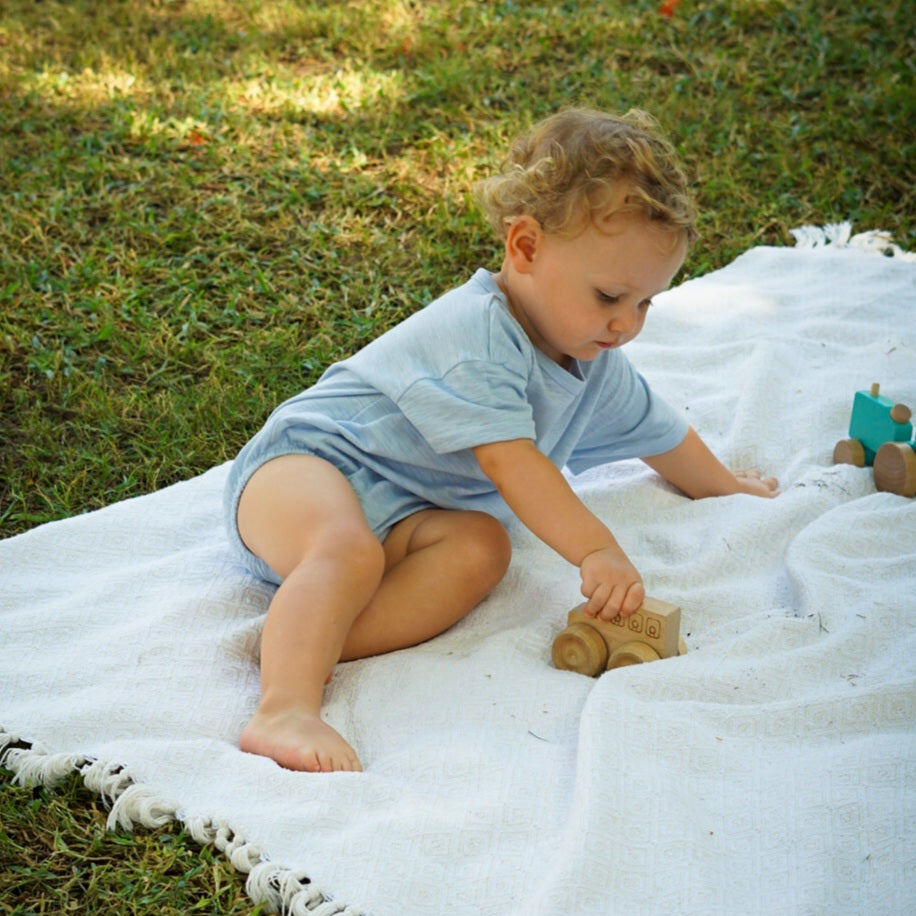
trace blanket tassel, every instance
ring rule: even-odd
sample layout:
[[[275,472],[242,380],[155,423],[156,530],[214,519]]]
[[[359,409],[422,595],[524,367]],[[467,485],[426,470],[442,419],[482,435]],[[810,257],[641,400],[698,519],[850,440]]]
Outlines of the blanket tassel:
[[[120,765],[107,763],[79,754],[50,753],[0,727],[0,765],[14,773],[14,783],[20,785],[39,785],[51,788],[73,773],[79,774],[87,788],[97,793],[110,809],[106,829],[130,831],[137,825],[152,829],[160,828],[173,821],[181,823],[190,836],[201,846],[212,846],[225,855],[239,872],[247,875],[246,892],[255,904],[261,904],[267,913],[279,913],[285,916],[368,916],[365,911],[334,902],[330,896],[312,885],[306,873],[270,863],[255,845],[238,836],[225,822],[202,817],[184,817],[175,803],[162,799],[151,790],[135,782],[127,769]]]
[[[822,248],[856,248],[866,251],[905,261],[916,261],[916,252],[908,252],[893,242],[892,235],[882,230],[873,230],[852,234],[852,222],[826,224],[822,226],[807,225],[791,229],[790,233],[795,240],[795,247],[807,249]]]

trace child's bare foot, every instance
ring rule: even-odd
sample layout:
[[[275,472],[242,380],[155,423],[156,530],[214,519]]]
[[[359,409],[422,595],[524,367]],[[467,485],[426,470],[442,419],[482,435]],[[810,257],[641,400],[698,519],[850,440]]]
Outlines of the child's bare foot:
[[[240,739],[240,747],[243,751],[268,757],[287,769],[311,772],[362,771],[362,767],[355,752],[340,734],[316,715],[296,709],[272,714],[256,713],[244,730]]]

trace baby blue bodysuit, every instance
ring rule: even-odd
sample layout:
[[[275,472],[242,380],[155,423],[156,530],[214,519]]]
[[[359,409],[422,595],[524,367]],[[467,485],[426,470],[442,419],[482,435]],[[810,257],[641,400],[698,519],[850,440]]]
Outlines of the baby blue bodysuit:
[[[449,292],[367,345],[352,357],[331,366],[313,386],[282,403],[239,454],[232,466],[226,492],[227,519],[233,541],[255,573],[276,582],[280,580],[242,546],[234,522],[238,501],[247,479],[265,462],[285,454],[314,454],[329,460],[347,476],[358,495],[370,526],[382,539],[396,522],[424,508],[475,509],[507,521],[512,513],[477,463],[470,448],[492,442],[527,438],[558,467],[568,466],[573,473],[616,460],[660,454],[677,446],[688,432],[686,420],[656,396],[620,350],[607,350],[593,360],[562,368],[535,347],[510,311],[507,300],[488,271],[480,269],[467,283]]]

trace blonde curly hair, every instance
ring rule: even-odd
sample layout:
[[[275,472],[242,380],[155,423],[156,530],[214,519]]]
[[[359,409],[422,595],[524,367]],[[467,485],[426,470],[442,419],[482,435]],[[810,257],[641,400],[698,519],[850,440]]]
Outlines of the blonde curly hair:
[[[542,121],[514,142],[500,172],[476,185],[478,197],[490,224],[504,238],[512,222],[523,213],[536,219],[546,233],[571,238],[588,226],[618,212],[639,212],[669,229],[684,232],[689,243],[696,239],[696,208],[687,190],[686,177],[672,145],[661,134],[656,120],[649,114],[635,108],[620,116],[587,109],[575,108],[559,112]]]

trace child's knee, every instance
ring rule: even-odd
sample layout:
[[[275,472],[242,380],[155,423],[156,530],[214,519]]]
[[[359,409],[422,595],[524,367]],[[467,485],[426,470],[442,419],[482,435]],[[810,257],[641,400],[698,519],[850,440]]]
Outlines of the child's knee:
[[[353,574],[370,582],[380,582],[385,570],[385,554],[382,544],[369,529],[359,526],[342,526],[336,530],[328,532],[328,536],[319,548],[321,552],[344,560],[348,568],[352,570]]]
[[[474,512],[468,514],[464,551],[467,558],[474,568],[474,573],[486,581],[490,589],[503,578],[510,564],[512,552],[511,540],[504,526],[494,517],[484,513]]]

